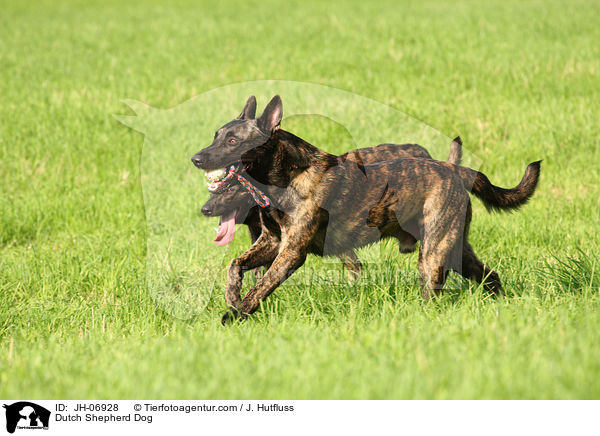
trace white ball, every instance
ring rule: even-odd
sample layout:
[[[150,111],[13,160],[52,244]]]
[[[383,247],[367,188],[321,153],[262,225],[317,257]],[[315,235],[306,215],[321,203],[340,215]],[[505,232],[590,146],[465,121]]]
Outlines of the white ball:
[[[227,170],[224,168],[219,168],[221,169],[210,170],[206,171],[206,176],[210,182],[215,182],[220,180],[224,178],[227,174]]]

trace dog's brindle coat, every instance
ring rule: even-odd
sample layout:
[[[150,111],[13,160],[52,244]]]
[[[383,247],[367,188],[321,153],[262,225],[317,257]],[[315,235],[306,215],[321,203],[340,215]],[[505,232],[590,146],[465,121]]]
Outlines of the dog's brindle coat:
[[[222,192],[212,194],[208,201],[201,208],[202,213],[207,216],[220,216],[227,215],[234,210],[236,224],[245,224],[248,228],[252,244],[256,242],[261,233],[261,227],[259,209],[254,200],[245,188],[238,183],[234,183]],[[341,161],[352,161],[367,164],[402,158],[416,158],[433,159],[428,151],[423,147],[417,144],[380,144],[376,146],[353,150],[338,156]],[[349,270],[356,275],[362,270],[362,265],[353,250],[338,256]],[[462,156],[462,142],[458,136],[451,144],[448,162],[456,165],[460,163]],[[401,252],[405,253],[414,252],[416,240],[408,233],[400,243]],[[260,277],[260,273],[257,268],[257,276]]]
[[[267,193],[276,206],[261,214],[262,234],[249,249],[230,263],[225,299],[232,310],[224,315],[223,323],[235,316],[245,318],[258,309],[260,302],[273,292],[290,274],[302,265],[309,253],[320,255],[340,254],[383,238],[395,237],[407,232],[420,241],[419,268],[424,298],[429,298],[442,289],[449,270],[454,270],[467,278],[482,282],[488,290],[499,294],[502,288],[498,274],[485,266],[476,256],[467,239],[471,215],[470,199],[465,189],[477,195],[489,209],[515,209],[526,203],[534,192],[539,175],[540,162],[530,164],[520,184],[512,189],[495,188],[484,174],[471,169],[433,160],[419,159],[403,159],[368,165],[346,162],[311,145],[290,133],[279,129],[282,113],[282,104],[279,96],[275,96],[258,119],[246,119],[245,113],[217,131],[213,143],[192,158],[198,168],[215,169],[235,164],[239,171],[243,166],[251,180]],[[271,267],[242,300],[240,294],[244,270],[271,263]],[[262,215],[266,215],[278,225],[281,234],[274,233]]]

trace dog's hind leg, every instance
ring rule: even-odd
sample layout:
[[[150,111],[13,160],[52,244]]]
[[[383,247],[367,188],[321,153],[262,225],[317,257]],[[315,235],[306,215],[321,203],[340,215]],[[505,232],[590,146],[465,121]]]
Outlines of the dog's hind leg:
[[[444,285],[449,271],[458,267],[461,262],[461,252],[466,222],[469,212],[470,201],[467,194],[463,192],[449,197],[439,196],[431,200],[431,205],[425,210],[424,219],[423,240],[422,238],[419,254],[419,270],[421,277],[421,285],[423,297],[427,300],[440,293]]]
[[[479,283],[483,283],[486,290],[495,294],[503,294],[503,290],[500,279],[497,272],[486,267],[476,256],[472,247],[468,241],[468,236],[472,214],[472,207],[470,201],[466,210],[462,250],[462,261],[460,265],[455,265],[454,270],[467,279],[473,280]]]
[[[338,256],[348,270],[352,272],[356,278],[362,271],[362,264],[358,258],[353,250],[351,250]]]
[[[462,270],[456,271],[464,277],[483,284],[486,290],[492,293],[499,295],[503,294],[504,292],[498,273],[495,271],[486,267],[476,256],[470,244],[467,242],[465,236],[465,241],[463,247],[462,266]]]
[[[442,234],[439,231],[434,233],[426,230],[420,246],[418,264],[423,298],[427,300],[439,294],[443,288],[449,271],[456,258],[457,232],[453,228],[447,234]]]
[[[416,248],[417,239],[412,236],[411,234],[401,230],[396,237],[398,241],[399,245],[399,249],[400,253],[406,254],[414,252]]]
[[[443,254],[431,252],[422,248],[419,252],[419,265],[420,279],[423,298],[427,300],[439,294],[443,288],[448,274],[449,269],[445,265],[445,259]]]

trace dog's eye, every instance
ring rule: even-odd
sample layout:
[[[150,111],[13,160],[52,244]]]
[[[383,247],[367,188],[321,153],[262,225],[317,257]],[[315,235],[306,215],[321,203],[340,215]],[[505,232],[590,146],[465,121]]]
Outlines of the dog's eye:
[[[235,144],[237,142],[237,138],[231,137],[227,139],[227,143],[230,144]]]

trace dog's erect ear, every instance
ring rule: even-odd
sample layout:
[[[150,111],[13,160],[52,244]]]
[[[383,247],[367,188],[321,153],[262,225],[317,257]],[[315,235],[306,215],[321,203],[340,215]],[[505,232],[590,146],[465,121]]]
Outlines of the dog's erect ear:
[[[257,105],[255,96],[250,96],[247,101],[241,113],[237,118],[237,119],[244,120],[250,120],[255,118],[256,109],[256,105]]]
[[[279,95],[275,95],[270,102],[269,102],[261,116],[257,120],[259,128],[265,131],[271,132],[278,129],[282,118],[282,103],[281,99]]]

